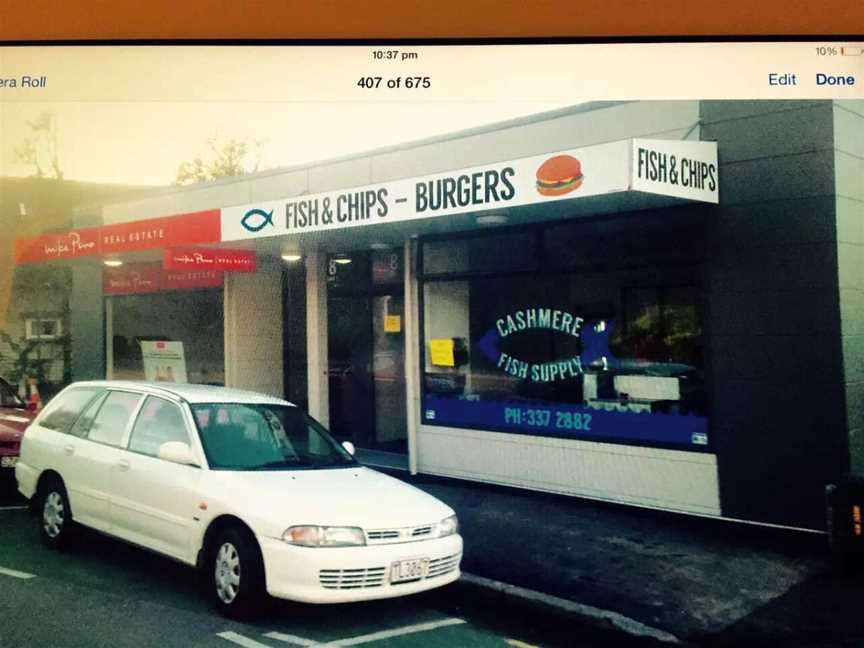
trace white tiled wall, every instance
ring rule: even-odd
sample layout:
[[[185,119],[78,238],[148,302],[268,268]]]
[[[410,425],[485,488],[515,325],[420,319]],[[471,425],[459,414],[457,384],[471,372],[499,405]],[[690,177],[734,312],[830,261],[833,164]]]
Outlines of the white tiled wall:
[[[283,381],[282,282],[280,265],[275,261],[259,257],[258,273],[225,273],[225,364],[226,386],[251,390],[279,397],[284,396]]]
[[[486,482],[693,513],[720,515],[716,457],[711,454],[509,434],[422,425],[419,436],[419,472]]]

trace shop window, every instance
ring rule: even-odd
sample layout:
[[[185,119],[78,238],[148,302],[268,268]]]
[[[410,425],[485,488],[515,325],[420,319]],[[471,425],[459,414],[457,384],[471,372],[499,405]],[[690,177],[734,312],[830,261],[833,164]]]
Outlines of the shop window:
[[[135,295],[117,295],[109,297],[112,302],[112,370],[114,379],[141,380],[154,379],[167,381],[180,380],[185,373],[187,383],[224,385],[224,312],[222,290],[195,290]],[[172,357],[162,360],[153,354],[147,343],[156,343],[156,348],[171,352]]]
[[[622,216],[585,222],[569,221],[543,229],[542,236],[542,256],[544,265],[549,268],[562,270],[584,268],[634,266],[648,266],[673,262],[698,263],[704,255],[704,217],[685,208],[660,212],[635,212]]]
[[[459,274],[468,272],[485,273],[503,271],[531,270],[537,268],[538,259],[535,231],[500,234],[481,238],[470,238],[430,241],[423,245],[423,275]]]
[[[702,335],[698,286],[693,283],[698,267],[656,267],[650,268],[466,278],[458,281],[428,281],[424,283],[424,385],[423,422],[428,424],[629,443],[703,449],[707,444],[706,398],[703,376]]]

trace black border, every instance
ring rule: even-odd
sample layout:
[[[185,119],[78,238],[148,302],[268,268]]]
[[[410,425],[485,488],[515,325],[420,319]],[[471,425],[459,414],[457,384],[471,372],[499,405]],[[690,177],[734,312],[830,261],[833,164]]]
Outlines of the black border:
[[[495,36],[483,37],[361,38],[261,38],[207,38],[197,39],[193,38],[97,39],[17,40],[0,40],[0,47],[23,47],[84,46],[88,47],[117,46],[316,46],[324,47],[339,46],[376,46],[405,45],[424,46],[553,45],[606,44],[633,44],[768,43],[851,42],[864,40],[864,34],[839,34],[832,33],[821,35],[750,35],[710,36],[684,35],[642,36],[637,35],[586,37],[581,36],[529,37],[513,36],[501,37]]]

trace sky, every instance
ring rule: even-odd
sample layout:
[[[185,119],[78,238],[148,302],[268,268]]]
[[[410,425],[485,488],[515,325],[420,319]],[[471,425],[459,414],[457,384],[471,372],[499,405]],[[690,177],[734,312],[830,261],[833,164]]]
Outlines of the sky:
[[[29,175],[32,169],[16,160],[15,151],[31,131],[26,124],[45,112],[55,115],[59,158],[66,179],[84,181],[160,185],[174,182],[179,164],[196,156],[210,135],[261,141],[259,170],[296,165],[342,156],[560,107],[559,103],[437,103],[419,102],[392,104],[338,102],[308,103],[239,103],[221,102],[68,102],[35,103],[23,102],[0,105],[0,175]]]

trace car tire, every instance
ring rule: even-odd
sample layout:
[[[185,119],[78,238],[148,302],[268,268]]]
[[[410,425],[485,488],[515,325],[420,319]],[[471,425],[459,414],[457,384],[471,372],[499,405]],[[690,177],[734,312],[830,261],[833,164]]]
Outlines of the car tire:
[[[66,549],[71,545],[75,532],[68,496],[64,484],[58,479],[53,479],[40,487],[37,510],[39,517],[41,539],[48,548],[56,550]]]
[[[254,538],[248,530],[235,527],[229,527],[219,532],[210,547],[209,558],[203,563],[211,599],[219,611],[224,615],[233,619],[249,619],[259,611],[264,599],[264,568],[260,550]]]

